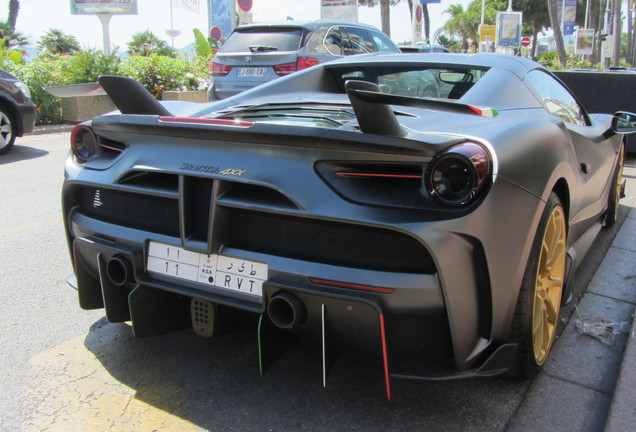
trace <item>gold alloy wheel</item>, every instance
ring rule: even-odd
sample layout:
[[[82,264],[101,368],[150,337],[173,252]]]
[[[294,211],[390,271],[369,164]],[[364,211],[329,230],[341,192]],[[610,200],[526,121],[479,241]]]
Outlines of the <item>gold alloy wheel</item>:
[[[558,320],[564,281],[566,250],[566,231],[565,216],[562,207],[557,206],[552,211],[547,224],[542,243],[537,272],[534,299],[532,325],[532,337],[535,362],[540,366],[545,362],[555,336]]]
[[[615,203],[617,209],[621,198],[621,194],[623,179],[624,156],[625,146],[621,144],[618,161],[617,168],[618,172],[617,175],[616,190]]]

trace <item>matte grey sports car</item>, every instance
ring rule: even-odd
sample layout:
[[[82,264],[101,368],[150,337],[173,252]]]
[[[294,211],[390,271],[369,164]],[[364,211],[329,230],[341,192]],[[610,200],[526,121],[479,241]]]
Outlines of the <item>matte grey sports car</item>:
[[[69,281],[77,288],[82,309],[102,308],[111,322],[131,321],[135,336],[147,336],[190,327],[207,337],[251,324],[258,333],[261,373],[298,337],[317,337],[323,351],[323,377],[336,343],[364,340],[381,362],[390,398],[390,377],[434,379],[492,375],[508,371],[530,377],[545,363],[554,339],[561,302],[569,297],[571,277],[601,227],[615,222],[622,189],[623,134],[636,130],[636,116],[630,113],[588,114],[556,77],[537,64],[521,58],[489,54],[428,56],[401,54],[360,56],[320,65],[213,104],[159,103],[137,82],[123,77],[101,77],[99,81],[121,112],[98,117],[73,129],[63,192],[64,221],[75,272]],[[421,86],[435,83],[437,98],[423,97]]]

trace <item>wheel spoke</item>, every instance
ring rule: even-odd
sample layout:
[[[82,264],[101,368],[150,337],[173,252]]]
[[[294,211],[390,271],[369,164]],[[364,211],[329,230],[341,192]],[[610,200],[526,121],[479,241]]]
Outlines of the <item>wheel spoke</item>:
[[[558,206],[553,208],[546,225],[542,240],[535,282],[532,324],[532,340],[535,360],[538,365],[542,365],[545,361],[550,350],[556,331],[564,280],[566,240],[565,217],[562,208]]]

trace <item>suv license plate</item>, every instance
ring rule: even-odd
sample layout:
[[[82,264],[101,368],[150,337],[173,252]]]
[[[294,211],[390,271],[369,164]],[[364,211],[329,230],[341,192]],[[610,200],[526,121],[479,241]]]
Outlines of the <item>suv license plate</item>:
[[[240,77],[263,77],[265,74],[265,68],[239,68],[238,70],[238,74],[236,74]]]

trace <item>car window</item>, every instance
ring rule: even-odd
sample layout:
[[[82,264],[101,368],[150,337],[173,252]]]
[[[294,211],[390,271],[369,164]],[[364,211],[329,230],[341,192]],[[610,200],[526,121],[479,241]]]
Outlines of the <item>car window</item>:
[[[248,52],[258,50],[258,47],[266,47],[265,51],[295,51],[299,49],[301,45],[301,39],[302,33],[300,28],[278,27],[257,27],[244,29],[233,32],[228,39],[223,45],[219,51],[223,53],[234,52]]]
[[[337,55],[344,55],[343,50],[343,42],[340,27],[332,27],[328,32],[324,40],[324,45],[327,50],[330,54]]]
[[[427,98],[459,99],[478,81],[486,74],[488,70],[476,69],[414,68],[410,67],[396,68],[369,67],[364,69],[353,69],[343,70],[340,76],[342,83],[342,89],[346,80],[362,80],[377,84],[382,92],[400,96]]]
[[[395,52],[399,52],[399,50],[396,50],[395,44],[387,37],[383,34],[379,32],[370,30],[369,32],[376,47],[378,52],[389,52],[393,53]]]
[[[348,39],[345,44],[344,49],[345,55],[349,55],[371,53],[375,51],[375,48],[373,42],[366,29],[355,27],[347,27],[346,30],[348,37]]]
[[[559,117],[569,123],[580,125],[587,125],[584,111],[569,91],[564,87],[554,78],[541,70],[533,70],[526,75],[525,80],[536,92],[539,96],[548,112]]]

